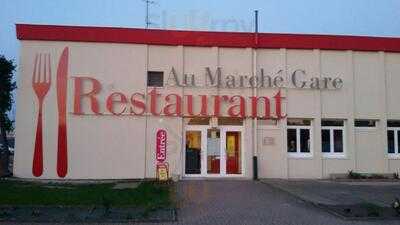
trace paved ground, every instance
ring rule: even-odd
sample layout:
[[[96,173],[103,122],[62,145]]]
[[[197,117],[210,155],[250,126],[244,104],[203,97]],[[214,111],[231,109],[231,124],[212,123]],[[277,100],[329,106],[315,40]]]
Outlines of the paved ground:
[[[263,182],[286,191],[300,197],[302,199],[312,202],[327,205],[350,205],[368,202],[384,207],[390,207],[396,197],[400,199],[400,182],[396,181],[392,182],[385,181],[377,182],[361,181],[363,182],[340,182],[328,180],[293,180],[273,179],[261,180]]]
[[[212,224],[264,224],[297,225],[310,224],[314,225],[345,224],[400,224],[400,221],[344,221],[322,210],[302,201],[288,193],[272,186],[261,182],[245,181],[183,181],[178,184],[179,200],[178,222],[172,224],[180,224],[184,225],[197,224],[201,225]]]
[[[383,221],[368,222],[364,221],[345,221],[336,217],[297,198],[281,190],[260,182],[246,181],[184,181],[179,186],[181,197],[181,209],[178,214],[179,224],[271,224],[294,225],[311,224],[315,225],[322,224],[382,224]],[[400,221],[385,221],[384,224],[400,224]]]

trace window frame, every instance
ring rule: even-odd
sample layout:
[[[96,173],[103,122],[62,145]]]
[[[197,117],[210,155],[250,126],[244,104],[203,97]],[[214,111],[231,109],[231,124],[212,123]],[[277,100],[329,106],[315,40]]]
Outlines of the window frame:
[[[147,74],[146,87],[151,88],[163,88],[165,86],[164,81],[164,71],[158,71],[150,70],[152,71],[147,71]],[[150,75],[151,73],[155,73],[160,74],[162,75],[162,79],[161,86],[150,85],[149,82],[150,84],[149,80],[150,82]]]
[[[396,159],[400,159],[400,149],[398,145],[398,144],[400,140],[398,138],[398,132],[400,132],[400,127],[387,127],[386,137],[388,140],[388,131],[393,131],[394,133],[394,153],[389,153],[389,144],[387,144],[387,148],[386,153],[387,153],[389,158]]]
[[[287,144],[287,133],[289,129],[295,129],[296,131],[296,152],[288,152],[288,147],[290,147],[286,144],[286,151],[289,157],[292,158],[312,158],[313,156],[313,122],[314,121],[310,120],[310,125],[287,125],[286,130],[286,142]],[[302,129],[310,130],[309,131],[309,136],[310,148],[309,146],[310,152],[307,153],[301,152],[301,139],[300,135]]]
[[[362,129],[366,130],[377,129],[379,125],[379,120],[375,119],[354,119],[354,128],[357,129],[364,130]],[[374,121],[375,126],[356,126],[356,121]]]
[[[346,146],[347,142],[346,137],[346,121],[344,120],[342,120],[343,124],[343,126],[322,126],[321,124],[321,152],[324,158],[346,158]],[[334,131],[337,130],[341,130],[342,132],[342,138],[343,148],[343,152],[334,152],[334,145],[335,147],[334,138]],[[324,130],[328,130],[329,132],[329,137],[330,151],[328,152],[322,152],[322,131]]]

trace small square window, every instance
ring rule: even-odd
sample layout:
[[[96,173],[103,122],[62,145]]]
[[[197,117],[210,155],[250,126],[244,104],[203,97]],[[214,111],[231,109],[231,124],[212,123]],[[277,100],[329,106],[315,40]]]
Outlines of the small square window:
[[[287,120],[287,125],[290,126],[310,126],[311,124],[311,120],[307,119],[298,119],[292,118]]]
[[[400,121],[398,120],[389,120],[391,121],[387,121],[387,127],[400,127]]]
[[[257,122],[259,126],[277,126],[278,122],[277,120],[265,119],[258,119]]]
[[[322,120],[321,123],[322,126],[344,126],[344,121],[342,120]]]
[[[219,117],[218,120],[218,125],[225,125],[242,126],[243,124],[243,120],[242,118],[228,117]]]
[[[372,128],[376,127],[377,121],[375,120],[355,120],[355,124],[354,122],[355,127],[368,127]]]
[[[210,118],[208,117],[194,117],[192,118],[185,118],[185,120],[187,123],[187,125],[209,125],[210,123]]]
[[[161,71],[148,71],[147,76],[147,86],[150,87],[163,87],[164,82],[163,77],[164,73]]]

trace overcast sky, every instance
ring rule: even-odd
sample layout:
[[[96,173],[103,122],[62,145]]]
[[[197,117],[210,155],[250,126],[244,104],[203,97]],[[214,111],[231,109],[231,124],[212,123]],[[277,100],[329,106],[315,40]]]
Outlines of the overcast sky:
[[[259,32],[288,33],[344,34],[349,35],[390,36],[400,37],[400,0],[255,0],[221,0],[217,1],[213,0],[152,0],[156,3],[150,5],[150,12],[151,28],[170,29],[235,31],[242,32],[254,31],[253,10],[259,9]],[[145,2],[141,0],[0,0],[0,53],[18,62],[18,54],[19,44],[16,38],[15,29],[15,23],[50,24],[75,25],[107,26],[130,27],[140,28],[145,26]]]

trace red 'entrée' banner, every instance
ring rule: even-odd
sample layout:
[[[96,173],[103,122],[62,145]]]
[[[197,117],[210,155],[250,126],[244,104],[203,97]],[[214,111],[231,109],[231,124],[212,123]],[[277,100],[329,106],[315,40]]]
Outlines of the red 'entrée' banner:
[[[167,134],[165,130],[161,129],[159,129],[156,134],[156,159],[158,163],[163,163],[166,159],[166,153],[167,149],[166,145],[167,141]]]

